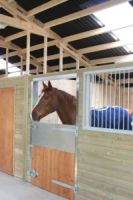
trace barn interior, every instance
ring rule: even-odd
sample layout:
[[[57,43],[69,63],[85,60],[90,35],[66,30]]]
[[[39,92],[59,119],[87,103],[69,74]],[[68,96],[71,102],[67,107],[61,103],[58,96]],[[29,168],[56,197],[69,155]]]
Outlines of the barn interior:
[[[132,130],[109,130],[91,129],[91,127],[84,128],[84,118],[89,119],[89,108],[99,109],[106,107],[118,106],[129,111],[133,117],[133,106],[132,102],[133,90],[133,0],[28,0],[0,0],[0,96],[5,98],[0,100],[0,112],[0,125],[5,121],[2,113],[13,113],[7,116],[7,121],[11,121],[10,128],[13,135],[6,138],[7,142],[3,139],[2,132],[11,132],[5,127],[5,123],[1,126],[0,141],[0,158],[12,151],[12,154],[5,158],[0,165],[0,171],[19,178],[50,192],[60,196],[51,196],[47,193],[39,197],[33,197],[39,200],[46,198],[48,200],[56,199],[85,200],[109,199],[131,200],[133,195],[132,189],[133,185],[132,162]],[[57,81],[56,77],[61,76],[61,80],[55,84],[55,87],[62,89],[61,85],[65,84],[64,91],[67,87],[67,83],[64,77],[69,74],[76,74],[77,78],[66,78],[70,81],[71,88],[67,90],[78,98],[77,109],[76,127],[72,129],[77,131],[75,135],[75,149],[64,153],[60,152],[61,147],[57,148],[56,151],[51,150],[47,144],[45,149],[35,147],[30,143],[31,129],[35,135],[37,133],[32,129],[43,126],[33,122],[30,118],[33,98],[33,85],[36,80],[43,81],[53,80]],[[62,132],[67,128],[70,133],[70,127],[57,127],[55,133]],[[26,174],[32,163],[35,169],[30,171],[30,176]],[[54,182],[50,183],[51,179],[48,169],[51,169]],[[52,122],[55,120],[51,119],[51,127],[46,129],[53,132]],[[43,168],[45,162],[48,162],[47,168]],[[6,179],[5,175],[1,174],[2,180]],[[30,194],[28,192],[25,198],[29,199]],[[90,78],[86,78],[89,82],[84,82],[85,76]],[[84,101],[85,97],[88,101],[90,105]],[[89,90],[91,98],[87,96]],[[14,184],[19,184],[16,179]],[[52,159],[56,159],[54,165]],[[8,196],[2,197],[8,200]],[[61,145],[57,142],[56,147]],[[60,181],[55,182],[58,177]],[[59,164],[65,167],[58,167]],[[53,173],[54,169],[57,173]],[[46,169],[47,175],[44,172]],[[65,182],[67,179],[69,183]]]

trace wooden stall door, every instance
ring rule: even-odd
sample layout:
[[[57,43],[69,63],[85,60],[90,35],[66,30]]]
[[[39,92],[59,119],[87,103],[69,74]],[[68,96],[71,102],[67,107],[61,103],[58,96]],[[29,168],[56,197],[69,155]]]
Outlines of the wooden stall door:
[[[74,200],[74,194],[73,190],[60,186],[54,183],[53,184],[53,180],[59,181],[67,184],[74,187],[75,164],[75,158],[74,153],[68,153],[66,152],[48,148],[34,147],[32,151],[32,169],[36,170],[38,173],[38,177],[32,179],[32,184],[40,187],[50,192],[54,193],[58,195],[66,198],[70,200]]]
[[[0,89],[0,171],[4,172],[10,175],[13,175],[13,141],[14,123],[14,89],[12,88],[7,88],[3,89]]]

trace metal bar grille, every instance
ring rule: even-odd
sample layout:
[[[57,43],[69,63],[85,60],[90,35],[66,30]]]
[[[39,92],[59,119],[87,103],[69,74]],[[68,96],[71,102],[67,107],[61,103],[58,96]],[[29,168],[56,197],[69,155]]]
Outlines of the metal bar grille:
[[[91,128],[101,128],[117,130],[121,130],[126,131],[124,130],[132,131],[132,115],[133,105],[131,102],[131,96],[133,93],[133,70],[115,70],[117,71],[111,70],[113,71],[97,72],[99,73],[94,72],[86,73],[87,79],[86,77],[87,82],[84,82],[85,86],[85,88],[89,88],[84,95],[84,99],[85,97],[86,99],[84,102],[89,102],[89,106],[88,107],[89,111],[88,118],[88,122],[86,119],[86,127]],[[86,97],[90,98],[87,100],[87,98]],[[87,107],[86,109],[83,110],[87,110]],[[88,93],[90,94],[85,94]]]

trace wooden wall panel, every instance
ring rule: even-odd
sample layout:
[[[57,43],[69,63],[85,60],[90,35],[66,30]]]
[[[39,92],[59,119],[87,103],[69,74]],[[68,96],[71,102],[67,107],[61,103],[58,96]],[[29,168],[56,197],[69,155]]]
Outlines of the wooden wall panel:
[[[13,145],[14,127],[14,88],[7,88],[5,89],[0,89],[0,171],[7,173],[11,175],[13,174]]]
[[[73,191],[52,183],[52,179],[57,180],[70,185],[73,186],[74,184],[74,171],[75,167],[74,160],[75,159],[74,154],[60,151],[58,150],[48,148],[34,147],[32,151],[32,168],[38,172],[39,176],[37,177],[32,179],[32,183],[37,186],[38,186],[50,192],[52,192],[60,196],[62,196],[68,199],[72,200],[74,199],[74,195]]]
[[[14,135],[13,141],[14,139],[13,154],[13,175],[17,177],[25,179],[27,175],[27,168],[25,163],[27,163],[27,159],[26,157],[28,149],[27,142],[27,137],[28,127],[27,129],[28,124],[27,117],[29,113],[28,114],[27,107],[27,88],[28,88],[27,81],[28,78],[25,76],[21,77],[3,78],[0,79],[0,89],[5,89],[10,87],[14,88],[15,93],[14,96],[14,131],[13,135]]]
[[[133,165],[133,135],[125,135],[121,134],[104,132],[104,133],[100,132],[83,130],[82,122],[83,112],[83,77],[81,72],[80,77],[80,81],[79,104],[79,115],[78,119],[79,125],[78,148],[78,166],[77,171],[78,177],[78,191],[76,194],[76,200],[132,200],[133,198]]]

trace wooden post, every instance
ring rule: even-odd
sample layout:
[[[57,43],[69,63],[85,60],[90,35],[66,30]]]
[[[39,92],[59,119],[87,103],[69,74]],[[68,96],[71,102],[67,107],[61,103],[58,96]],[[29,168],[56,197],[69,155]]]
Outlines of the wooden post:
[[[77,59],[76,62],[76,68],[78,71],[80,67],[79,64],[79,59]]]
[[[21,62],[21,70],[20,74],[22,77],[23,73],[23,56],[20,56]]]
[[[46,35],[44,38],[44,52],[43,65],[43,73],[46,74],[47,72],[47,44],[48,40]]]
[[[9,50],[10,49],[6,48],[6,70],[5,73],[7,77],[8,75],[8,56]]]
[[[59,71],[63,71],[63,48],[60,44],[59,52],[60,50],[59,56],[60,54],[59,61]]]
[[[30,70],[30,33],[31,32],[27,31],[27,48],[26,61],[26,74],[29,74]]]

